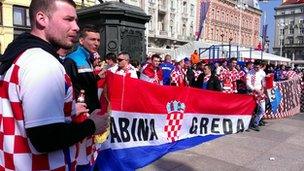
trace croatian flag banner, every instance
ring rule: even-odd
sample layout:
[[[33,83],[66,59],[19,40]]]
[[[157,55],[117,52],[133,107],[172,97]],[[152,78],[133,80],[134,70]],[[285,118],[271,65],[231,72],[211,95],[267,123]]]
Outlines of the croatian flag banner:
[[[184,88],[168,86],[161,86],[130,78],[123,77],[109,73],[107,80],[107,95],[110,102],[111,112],[110,135],[105,143],[102,144],[102,149],[99,153],[96,163],[100,170],[134,170],[145,166],[165,155],[166,153],[191,147],[214,139],[224,135],[240,132],[248,128],[251,117],[255,107],[255,101],[253,96],[230,94],[191,88]]]

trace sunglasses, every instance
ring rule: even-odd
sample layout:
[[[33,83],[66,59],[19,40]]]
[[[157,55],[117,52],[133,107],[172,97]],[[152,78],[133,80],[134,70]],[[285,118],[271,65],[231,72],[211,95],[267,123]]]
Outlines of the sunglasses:
[[[120,62],[126,59],[117,58],[117,61]]]

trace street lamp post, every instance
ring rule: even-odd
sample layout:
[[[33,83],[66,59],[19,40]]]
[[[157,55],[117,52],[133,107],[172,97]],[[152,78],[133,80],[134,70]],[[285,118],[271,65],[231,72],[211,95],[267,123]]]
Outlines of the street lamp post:
[[[231,57],[231,42],[233,39],[234,38],[229,38],[229,60]]]
[[[280,54],[281,58],[283,54],[282,55],[283,51],[283,47],[282,49],[283,45],[283,40],[284,40],[283,36],[280,36]]]
[[[224,34],[219,35],[221,36],[222,49],[222,57],[224,53],[224,51],[223,47],[224,49],[223,42]]]
[[[282,58],[283,53],[284,39],[285,35],[284,37],[285,33],[285,27],[286,25],[284,21],[281,21],[279,24],[280,32],[279,30],[280,36],[280,55]]]

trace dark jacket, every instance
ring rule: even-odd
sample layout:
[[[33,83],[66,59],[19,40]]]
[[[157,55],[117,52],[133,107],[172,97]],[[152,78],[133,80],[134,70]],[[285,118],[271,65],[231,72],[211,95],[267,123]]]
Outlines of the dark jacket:
[[[186,74],[186,78],[187,82],[190,87],[194,87],[195,85],[195,74],[192,68],[188,68]]]
[[[57,48],[52,45],[44,40],[29,33],[24,33],[20,35],[13,41],[13,42],[9,44],[3,55],[1,56],[0,61],[1,65],[0,66],[0,75],[2,75],[9,69],[16,58],[20,55],[26,50],[32,48],[40,48],[46,51],[51,54],[56,58],[58,59]]]
[[[75,98],[76,97],[77,98],[81,89],[85,90],[85,101],[90,111],[90,114],[93,110],[101,108],[100,107],[100,105],[98,97],[97,88],[97,78],[94,74],[92,65],[90,61],[90,54],[84,47],[80,46],[73,52],[68,55],[64,61],[64,66],[66,70],[67,73],[71,79],[73,85]]]
[[[212,74],[209,79],[207,83],[207,90],[221,91],[222,90],[221,86],[220,81],[216,75]],[[203,73],[199,75],[197,80],[195,84],[195,87],[199,88],[203,88],[203,85],[205,74]]]

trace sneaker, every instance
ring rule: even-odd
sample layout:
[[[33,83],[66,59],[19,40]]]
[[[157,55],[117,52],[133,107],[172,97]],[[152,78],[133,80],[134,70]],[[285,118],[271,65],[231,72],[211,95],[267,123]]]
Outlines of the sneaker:
[[[269,122],[267,122],[263,119],[259,122],[261,122],[265,125],[264,126]]]
[[[260,131],[259,127],[257,126],[253,126],[249,128],[253,130],[256,131]]]
[[[265,126],[266,125],[264,121],[260,121],[259,126]]]

